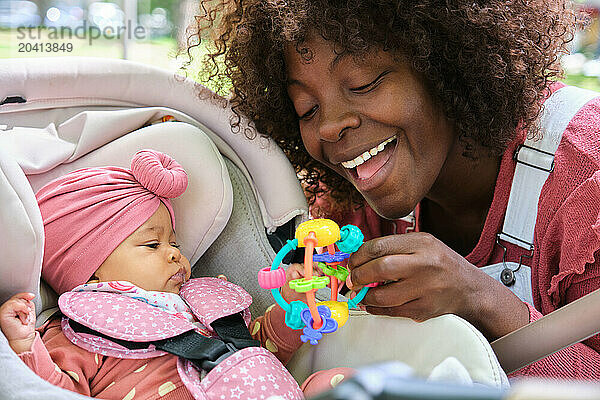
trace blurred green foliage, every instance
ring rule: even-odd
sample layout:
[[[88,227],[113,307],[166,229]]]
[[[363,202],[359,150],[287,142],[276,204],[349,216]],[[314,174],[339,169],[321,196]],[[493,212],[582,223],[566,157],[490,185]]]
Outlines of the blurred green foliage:
[[[21,57],[60,56],[89,56],[96,57],[117,58],[121,57],[121,45],[118,41],[102,39],[94,42],[91,47],[84,39],[79,43],[75,38],[68,40],[73,43],[74,52],[61,54],[38,54],[16,53],[17,43],[15,30],[0,29],[0,58]],[[178,47],[175,39],[168,37],[162,37],[133,44],[130,58],[134,61],[146,63],[172,70],[177,71],[183,61],[174,59]],[[563,81],[567,84],[581,87],[600,92],[600,80],[596,77],[589,77],[579,74],[569,74]],[[192,79],[199,80],[199,64],[203,50],[200,46],[193,53],[196,62],[186,68],[185,75]],[[152,8],[159,7],[173,6],[174,0],[152,0]]]
[[[598,77],[587,77],[581,74],[570,74],[563,80],[566,84],[597,91],[600,92],[600,81]]]

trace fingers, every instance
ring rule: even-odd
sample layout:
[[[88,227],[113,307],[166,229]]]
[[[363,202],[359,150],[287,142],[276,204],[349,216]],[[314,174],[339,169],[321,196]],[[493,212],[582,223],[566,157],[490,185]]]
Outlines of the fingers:
[[[289,265],[286,271],[286,277],[288,282],[291,280],[299,279],[303,277],[304,275],[303,270],[304,272],[304,266],[301,264],[295,263]]]
[[[384,315],[392,317],[400,317],[409,318],[417,322],[422,322],[430,318],[431,316],[425,314],[421,299],[416,299],[397,307],[383,307],[367,306],[365,311],[375,315]]]
[[[425,265],[420,255],[386,255],[367,262],[351,270],[351,281],[354,286],[360,286],[376,282],[395,281],[408,278],[414,274],[417,270]]]
[[[362,302],[363,305],[382,308],[386,308],[399,307],[422,297],[421,288],[413,281],[400,281],[390,283],[372,288],[370,288]]]
[[[34,294],[30,292],[22,292],[15,295],[11,297],[21,299],[28,301],[33,300],[34,297],[35,299],[35,294]]]
[[[305,277],[304,268],[304,264],[293,263],[289,266],[286,271],[286,276],[288,281]],[[312,276],[324,276],[323,271],[318,267],[317,267],[316,263],[313,263],[313,267]]]
[[[29,300],[26,300],[20,297],[14,296],[9,300],[7,301],[3,307],[4,312],[2,313],[4,318],[17,318],[24,325],[29,324],[32,318],[35,318],[35,308],[34,303]],[[23,296],[26,298],[30,298],[32,296]]]
[[[423,247],[431,245],[436,241],[435,237],[429,234],[421,232],[413,232],[405,234],[385,236],[365,242],[356,252],[351,255],[348,265],[351,270],[371,260],[388,255],[413,254]]]
[[[11,306],[11,308],[13,315],[19,316],[23,323],[23,319],[20,317],[22,316],[28,316],[31,311],[31,309],[27,303],[27,302],[23,301],[19,299],[14,301],[14,302]]]

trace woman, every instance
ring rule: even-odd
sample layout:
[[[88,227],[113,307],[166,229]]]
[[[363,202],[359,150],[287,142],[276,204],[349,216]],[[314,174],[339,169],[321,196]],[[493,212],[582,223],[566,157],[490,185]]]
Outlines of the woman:
[[[597,122],[600,101],[594,98],[577,111],[564,131],[554,159],[554,167],[541,192],[531,251],[497,237],[503,227],[516,161],[511,157],[528,136],[541,136],[534,124],[547,97],[565,85],[552,82],[561,72],[556,60],[572,37],[577,15],[566,1],[407,1],[254,0],[224,5],[202,2],[207,14],[198,19],[198,32],[217,27],[216,47],[209,56],[209,81],[214,86],[225,81],[233,83],[233,110],[250,118],[259,133],[272,137],[282,147],[303,178],[314,213],[328,214],[341,222],[359,223],[370,239],[350,260],[354,290],[372,281],[385,283],[370,291],[363,302],[370,313],[407,317],[420,321],[451,312],[470,321],[492,341],[600,287],[600,182]],[[519,375],[591,379],[600,378],[600,339],[596,336],[518,371]],[[503,260],[531,266],[531,301],[525,302],[480,268]],[[414,211],[415,222],[406,234],[406,224],[398,220]]]

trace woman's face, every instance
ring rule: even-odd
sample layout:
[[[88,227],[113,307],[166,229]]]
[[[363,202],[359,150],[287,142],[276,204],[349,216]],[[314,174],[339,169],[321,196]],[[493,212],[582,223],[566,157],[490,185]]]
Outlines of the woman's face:
[[[389,52],[375,51],[360,60],[349,56],[337,57],[330,42],[314,39],[304,45],[312,51],[313,59],[307,64],[292,45],[286,49],[286,63],[289,81],[288,92],[297,113],[303,142],[311,156],[352,182],[376,212],[386,218],[393,219],[405,216],[431,191],[455,143],[455,137],[451,125],[434,104],[419,76],[413,72],[408,63],[394,59]]]

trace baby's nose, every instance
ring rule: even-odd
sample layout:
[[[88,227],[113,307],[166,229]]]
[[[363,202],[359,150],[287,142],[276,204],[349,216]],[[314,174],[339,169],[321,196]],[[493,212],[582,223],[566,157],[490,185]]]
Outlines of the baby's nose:
[[[181,256],[181,252],[176,248],[172,248],[169,253],[169,260],[174,262],[178,262],[180,260]]]

